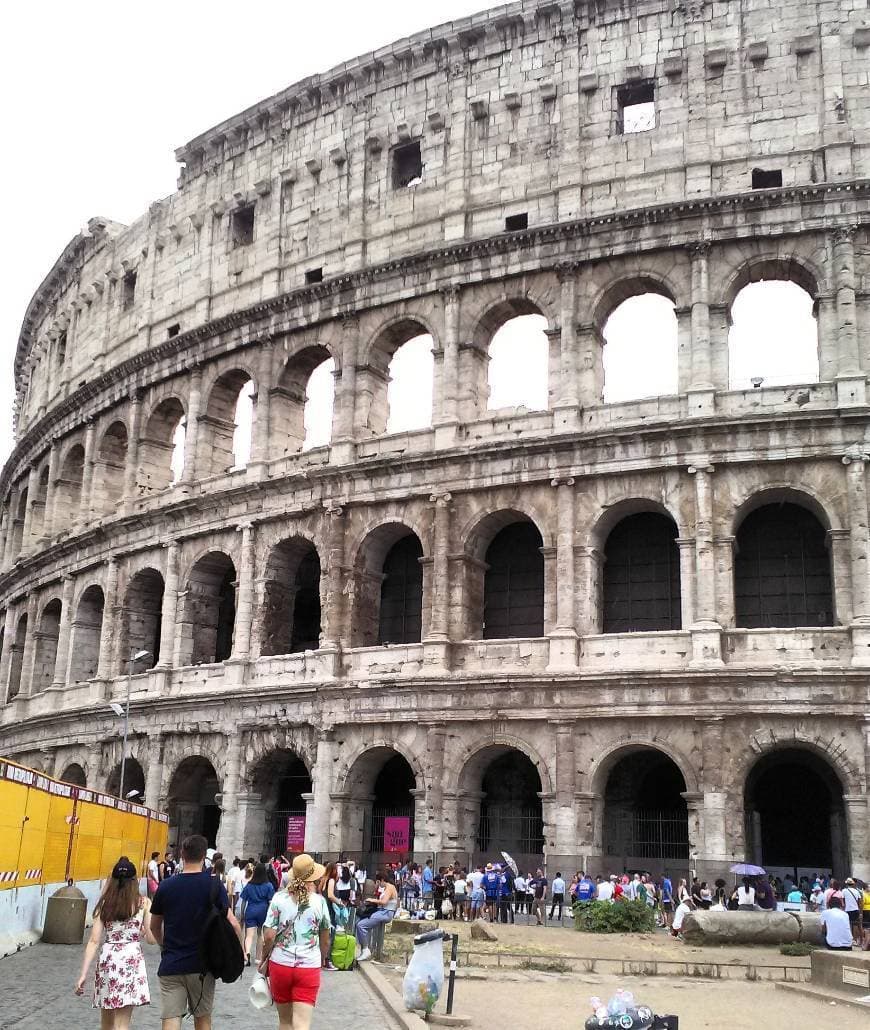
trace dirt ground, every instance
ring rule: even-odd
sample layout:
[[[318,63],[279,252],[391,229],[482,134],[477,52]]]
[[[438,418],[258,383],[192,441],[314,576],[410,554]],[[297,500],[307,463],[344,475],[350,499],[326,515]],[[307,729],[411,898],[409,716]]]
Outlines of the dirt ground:
[[[782,990],[769,983],[733,982],[601,976],[494,972],[484,980],[457,980],[454,1012],[471,1017],[474,1030],[543,1030],[580,1030],[591,1013],[590,997],[596,995],[606,1000],[620,987],[632,991],[637,1002],[649,1005],[655,1013],[679,1015],[681,1030],[804,1030],[820,1026],[840,1030],[868,1030],[868,1015],[847,1006],[830,1004]],[[401,971],[382,967],[393,985],[401,992]],[[444,1011],[446,991],[439,1002],[438,1011]]]

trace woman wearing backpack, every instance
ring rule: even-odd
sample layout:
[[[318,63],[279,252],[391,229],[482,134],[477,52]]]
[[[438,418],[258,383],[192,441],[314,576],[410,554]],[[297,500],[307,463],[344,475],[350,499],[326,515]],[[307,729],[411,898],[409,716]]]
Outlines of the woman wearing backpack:
[[[325,875],[325,868],[305,853],[294,858],[286,889],[280,891],[272,899],[264,926],[264,954],[259,971],[268,977],[271,995],[277,1009],[279,1030],[309,1030],[321,980],[321,969],[330,959],[330,919],[325,899],[316,893],[317,883]]]

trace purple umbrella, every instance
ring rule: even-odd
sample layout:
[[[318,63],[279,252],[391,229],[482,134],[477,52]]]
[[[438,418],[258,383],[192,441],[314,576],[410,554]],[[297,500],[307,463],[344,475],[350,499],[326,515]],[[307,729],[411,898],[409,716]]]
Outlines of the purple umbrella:
[[[759,866],[743,863],[738,863],[730,867],[731,872],[739,875],[750,876],[755,876],[766,875],[766,870]]]

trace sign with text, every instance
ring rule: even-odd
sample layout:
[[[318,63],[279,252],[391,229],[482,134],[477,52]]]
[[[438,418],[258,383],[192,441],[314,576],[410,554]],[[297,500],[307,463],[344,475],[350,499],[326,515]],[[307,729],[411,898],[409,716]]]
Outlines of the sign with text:
[[[410,817],[384,817],[384,851],[388,853],[402,852],[410,850]]]
[[[304,851],[304,844],[306,824],[306,816],[291,816],[288,818],[286,847],[288,853],[293,852],[299,853]]]

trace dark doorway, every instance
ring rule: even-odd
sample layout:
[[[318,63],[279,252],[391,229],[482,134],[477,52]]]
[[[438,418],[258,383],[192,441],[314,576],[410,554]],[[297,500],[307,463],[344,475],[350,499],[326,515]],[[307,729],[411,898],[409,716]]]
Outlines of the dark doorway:
[[[269,753],[259,764],[254,779],[254,790],[262,796],[265,818],[265,834],[264,847],[270,855],[288,853],[288,831],[289,819],[306,817],[307,807],[304,795],[311,793],[313,789],[311,778],[303,761],[294,752],[281,749]]]
[[[220,787],[215,769],[209,760],[200,756],[191,756],[180,763],[171,780],[167,797],[170,824],[169,839],[179,843],[185,838],[193,834],[200,834],[206,837],[210,847],[215,847],[220,822],[221,810],[215,799]],[[153,807],[158,799],[146,799]]]
[[[409,534],[401,539],[390,548],[384,560],[380,604],[378,644],[399,644],[420,642],[422,631],[422,606],[423,572],[420,560],[424,554],[419,540],[415,534]]]
[[[280,542],[271,552],[267,565],[262,620],[261,655],[280,655],[318,649],[320,642],[321,620],[320,586],[321,568],[318,554],[310,542],[300,537],[294,537]]]
[[[124,778],[123,789],[121,784],[121,763],[116,764],[107,781],[106,792],[116,797],[120,797],[123,790],[123,798],[138,802],[144,797],[145,787],[145,778],[143,770],[139,762],[134,758],[128,757],[124,765]],[[130,798],[131,792],[135,792],[134,796]]]
[[[541,551],[543,541],[537,528],[531,522],[515,522],[499,531],[488,547],[485,558],[488,567],[484,579],[484,614],[483,637],[489,639],[540,637],[544,632],[544,560]]]
[[[743,628],[829,626],[834,625],[830,559],[826,543],[826,530],[810,511],[794,503],[764,505],[747,515],[737,532],[734,568],[736,625]]]
[[[290,652],[296,653],[308,650],[317,650],[320,642],[321,618],[320,586],[321,570],[319,558],[313,547],[301,560],[296,574],[291,643]]]
[[[539,795],[542,789],[540,775],[531,760],[517,749],[506,749],[492,759],[483,772],[481,787],[484,796],[481,802],[476,848],[481,853],[507,851],[519,862],[520,856],[540,862],[544,845],[542,803]]]
[[[384,822],[387,817],[409,818],[410,831],[409,852],[413,852],[414,838],[414,797],[412,793],[416,785],[413,769],[401,754],[393,754],[383,765],[374,782],[374,796],[370,817],[367,821],[364,834],[364,851],[375,854],[384,852]]]
[[[652,512],[643,512],[623,518],[609,534],[605,545],[603,579],[603,633],[643,632],[676,630],[681,628],[681,602],[679,556],[677,544],[677,527],[670,517]]]

